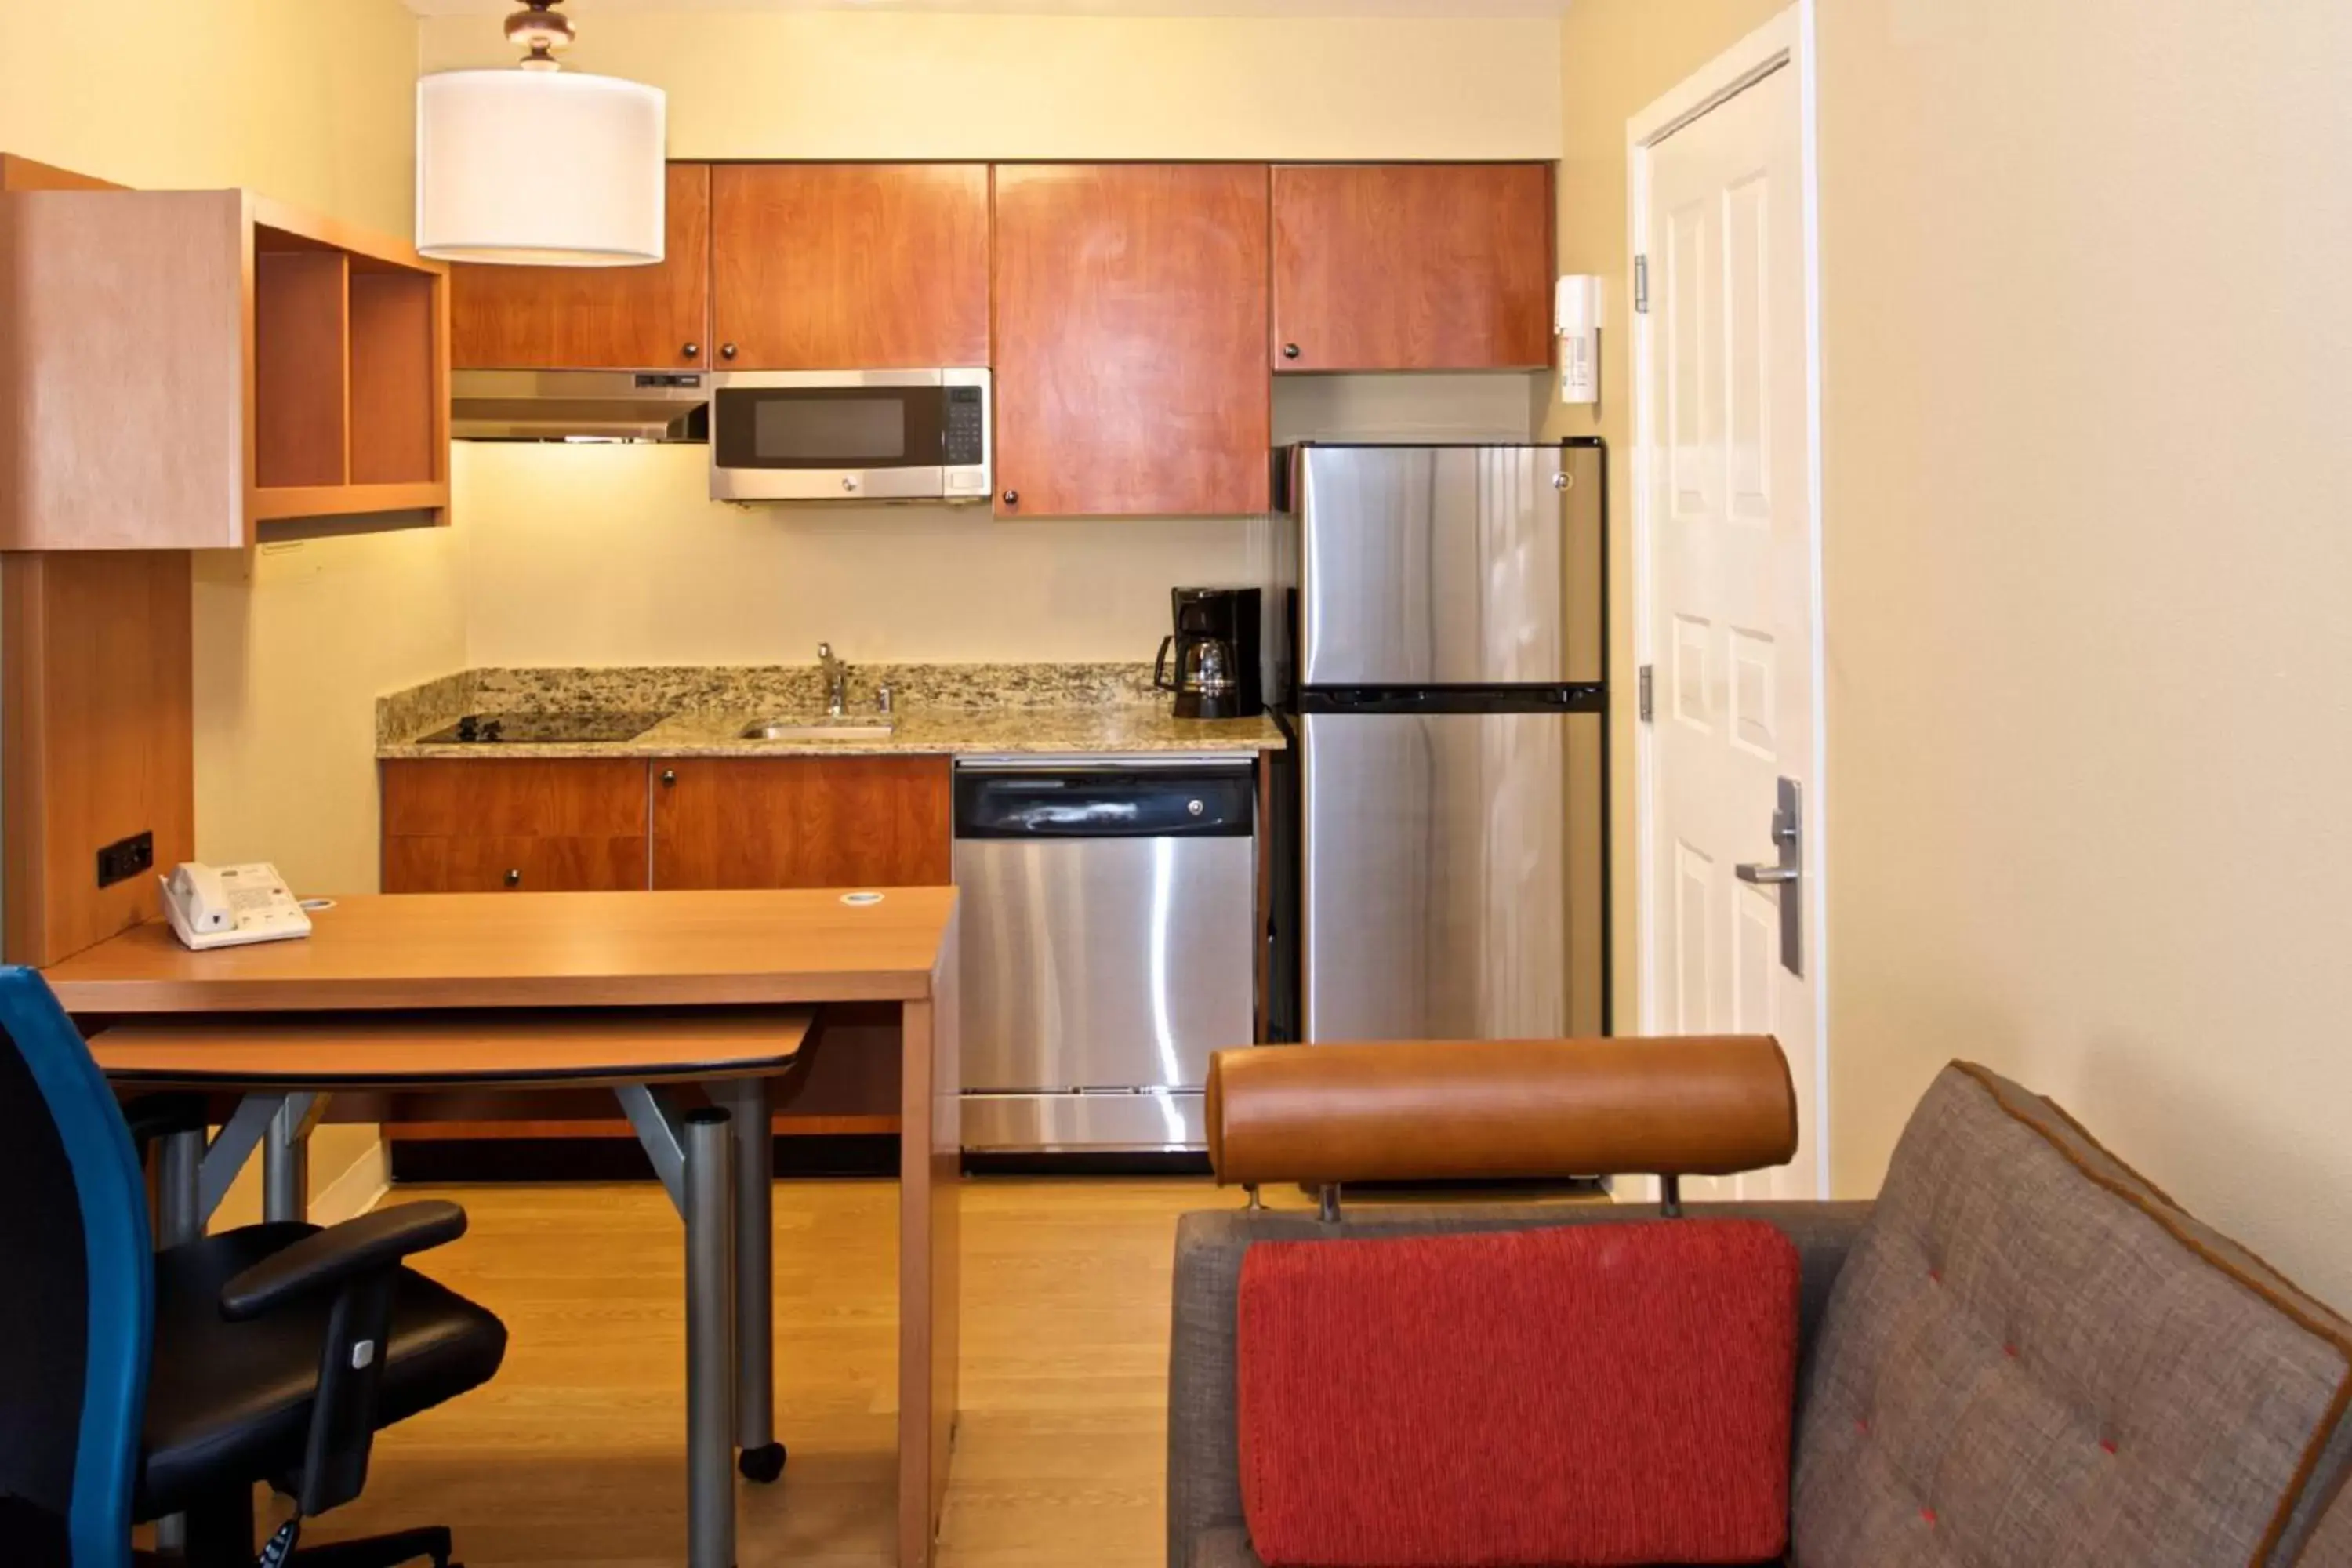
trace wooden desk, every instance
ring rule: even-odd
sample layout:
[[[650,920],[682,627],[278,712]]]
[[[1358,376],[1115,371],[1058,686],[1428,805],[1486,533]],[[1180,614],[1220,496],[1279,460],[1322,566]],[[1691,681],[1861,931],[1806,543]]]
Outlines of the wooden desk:
[[[798,1011],[835,1002],[897,1002],[903,1020],[898,1554],[904,1568],[929,1564],[946,1482],[956,1405],[958,1108],[956,907],[953,889],[890,889],[877,904],[852,906],[832,890],[354,896],[316,913],[309,940],[194,953],[155,922],[124,932],[45,972],[67,1009],[100,1029],[91,1045],[101,1065],[128,1081],[247,1090],[247,1132],[265,1121],[280,1139],[299,1122],[290,1097],[331,1088],[603,1083],[616,1087],[650,1148],[660,1142],[661,1085],[689,1078],[731,1111],[739,1154],[756,1152],[758,1177],[737,1186],[739,1237],[752,1269],[736,1304],[744,1322],[739,1401],[765,1407],[765,1332],[772,1280],[755,1268],[765,1258],[768,1133],[764,1080],[799,1048]],[[697,1530],[691,1568],[731,1565],[731,1497],[724,1521]],[[709,1516],[709,1464],[702,1458],[689,1484]]]

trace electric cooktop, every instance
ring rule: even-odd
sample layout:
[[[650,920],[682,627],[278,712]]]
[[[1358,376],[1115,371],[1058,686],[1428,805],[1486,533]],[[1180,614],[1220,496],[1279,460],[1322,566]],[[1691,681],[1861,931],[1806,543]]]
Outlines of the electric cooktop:
[[[453,725],[420,738],[419,743],[520,744],[560,744],[626,742],[642,734],[662,720],[659,712],[520,713],[467,714]]]

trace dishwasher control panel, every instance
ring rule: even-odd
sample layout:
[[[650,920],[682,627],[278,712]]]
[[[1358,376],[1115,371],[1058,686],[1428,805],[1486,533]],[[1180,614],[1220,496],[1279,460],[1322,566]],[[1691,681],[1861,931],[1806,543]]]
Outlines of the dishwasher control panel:
[[[955,786],[955,836],[961,839],[1018,838],[1250,837],[1255,827],[1255,775],[1250,763],[1178,769],[1141,767],[1076,771],[1010,767],[959,768]]]

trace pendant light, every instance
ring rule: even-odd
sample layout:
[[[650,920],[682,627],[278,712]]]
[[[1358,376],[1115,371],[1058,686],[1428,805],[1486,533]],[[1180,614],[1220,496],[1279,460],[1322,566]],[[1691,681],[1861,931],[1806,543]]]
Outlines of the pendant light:
[[[529,0],[504,26],[508,38],[528,49],[518,68],[457,70],[425,76],[418,81],[416,247],[426,258],[452,261],[572,266],[627,266],[664,259],[665,94],[658,89],[614,78],[562,72],[552,51],[572,42],[572,23],[551,8],[561,0]]]

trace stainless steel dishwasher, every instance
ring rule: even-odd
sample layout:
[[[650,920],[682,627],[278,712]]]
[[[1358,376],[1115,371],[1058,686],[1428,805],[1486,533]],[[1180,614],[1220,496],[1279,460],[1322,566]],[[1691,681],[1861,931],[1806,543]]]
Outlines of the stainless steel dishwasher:
[[[961,890],[962,1139],[966,1150],[1000,1152],[1181,1152],[1204,1149],[1201,1097],[1211,1051],[1253,1043],[1256,1010],[1255,764],[1230,757],[975,758],[958,764],[955,782],[955,878]]]

